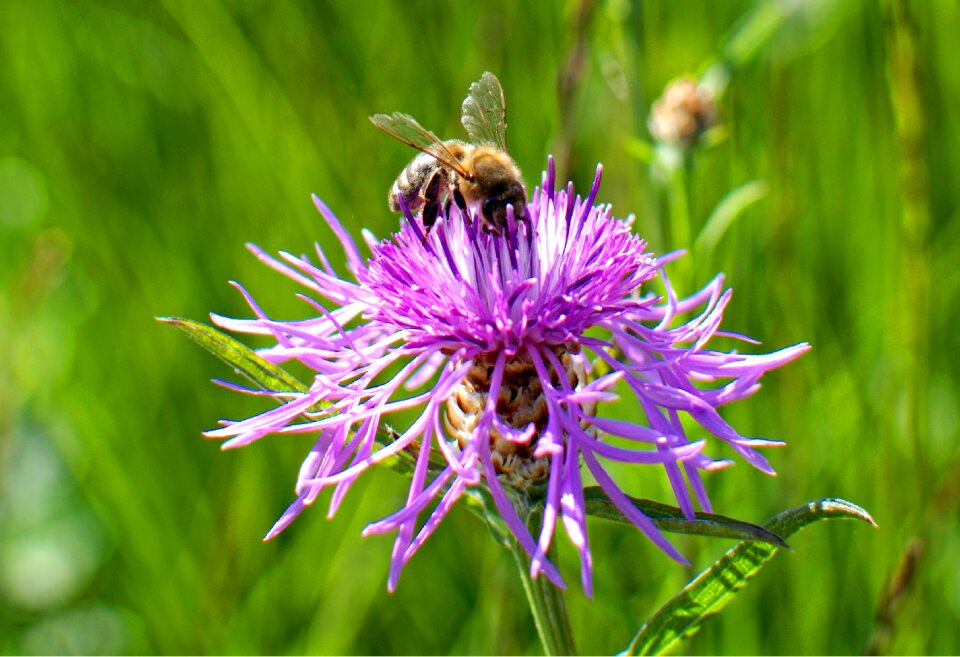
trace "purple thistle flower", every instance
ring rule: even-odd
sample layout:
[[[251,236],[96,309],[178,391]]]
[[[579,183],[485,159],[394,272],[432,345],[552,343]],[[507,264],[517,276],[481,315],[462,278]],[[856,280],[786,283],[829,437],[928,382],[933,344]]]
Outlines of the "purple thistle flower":
[[[213,318],[219,326],[237,332],[271,336],[277,343],[258,352],[274,364],[298,360],[316,373],[307,393],[272,392],[282,403],[276,408],[205,434],[226,439],[224,449],[243,446],[269,434],[312,434],[317,438],[300,470],[295,500],[265,538],[276,536],[327,487],[334,488],[328,514],[332,516],[353,482],[369,468],[402,452],[416,457],[406,504],[392,515],[367,526],[363,535],[396,532],[387,587],[394,590],[402,568],[469,487],[486,486],[506,526],[531,558],[531,575],[542,573],[558,586],[565,586],[559,572],[546,556],[559,523],[580,554],[582,587],[590,595],[592,571],[582,477],[588,472],[616,506],[667,555],[685,564],[684,558],[627,498],[604,468],[606,461],[664,466],[681,510],[692,519],[695,503],[708,512],[711,507],[699,473],[732,464],[703,454],[706,440],[690,440],[680,420],[683,413],[697,422],[707,435],[725,442],[755,468],[774,473],[757,449],[783,443],[740,436],[717,412],[717,407],[755,393],[762,373],[793,360],[809,348],[805,343],[762,356],[708,350],[712,337],[746,338],[717,330],[731,295],[720,276],[691,297],[679,300],[662,270],[678,253],[655,259],[627,222],[611,216],[609,205],[594,205],[600,181],[600,166],[588,198],[575,197],[572,183],[558,192],[552,158],[540,187],[533,192],[525,216],[518,221],[509,213],[504,235],[489,234],[453,205],[427,236],[409,212],[399,233],[380,243],[364,232],[372,257],[365,263],[345,229],[317,197],[313,201],[344,247],[354,283],[339,278],[318,246],[319,265],[283,252],[277,260],[252,245],[251,250],[269,266],[295,280],[327,305],[302,294],[317,316],[296,322],[271,320],[241,287],[256,319]],[[596,416],[597,403],[618,399],[609,389],[622,379],[646,415],[646,425]],[[389,414],[412,410],[416,418],[386,445],[376,437]],[[530,533],[517,503],[533,492],[543,498],[540,530]],[[660,274],[667,295],[641,293],[641,285]]]

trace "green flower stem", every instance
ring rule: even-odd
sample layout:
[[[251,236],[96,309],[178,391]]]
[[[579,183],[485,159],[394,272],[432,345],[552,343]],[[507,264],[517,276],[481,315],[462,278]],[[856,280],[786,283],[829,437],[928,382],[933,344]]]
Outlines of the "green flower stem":
[[[681,154],[679,161],[672,162],[670,170],[669,193],[671,240],[674,248],[687,248],[691,243],[691,220],[689,202],[689,193],[687,184],[689,163],[685,154]]]
[[[515,540],[510,540],[510,546],[519,570],[521,579],[545,654],[549,656],[558,655],[575,655],[573,639],[562,591],[555,587],[544,575],[534,580],[530,575],[530,559]]]
[[[669,249],[689,249],[692,245],[692,223],[689,182],[692,166],[691,155],[675,145],[659,145],[658,156],[666,176],[664,191],[667,197],[669,216]],[[683,289],[690,284],[691,270],[690,258],[683,258],[673,263],[671,277],[677,285],[678,289]]]

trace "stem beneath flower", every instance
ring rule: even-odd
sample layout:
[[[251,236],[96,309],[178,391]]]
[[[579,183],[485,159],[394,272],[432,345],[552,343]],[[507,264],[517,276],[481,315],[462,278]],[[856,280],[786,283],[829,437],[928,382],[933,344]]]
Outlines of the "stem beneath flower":
[[[688,155],[680,153],[677,161],[673,162],[669,172],[670,176],[668,195],[669,193],[671,241],[671,248],[676,249],[685,249],[691,246],[691,220],[688,183],[690,165]]]
[[[670,249],[692,249],[694,242],[690,184],[693,162],[691,153],[678,151],[675,159],[671,161],[669,172],[668,193],[670,213]],[[687,289],[692,283],[691,262],[687,259],[681,259],[671,276],[680,289]]]
[[[576,654],[568,617],[563,597],[563,592],[552,584],[547,577],[543,576],[533,579],[530,574],[530,559],[516,540],[510,540],[510,546],[519,570],[521,579],[545,654],[549,656],[558,655],[572,655]]]

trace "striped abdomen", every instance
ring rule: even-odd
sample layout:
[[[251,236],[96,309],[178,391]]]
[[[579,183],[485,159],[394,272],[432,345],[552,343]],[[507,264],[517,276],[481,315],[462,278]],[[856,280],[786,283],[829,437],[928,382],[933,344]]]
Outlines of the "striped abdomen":
[[[441,168],[441,164],[432,155],[425,153],[419,153],[406,167],[394,183],[389,193],[388,199],[390,211],[399,213],[401,209],[397,198],[401,196],[410,212],[418,212],[425,202],[421,192],[435,171]]]

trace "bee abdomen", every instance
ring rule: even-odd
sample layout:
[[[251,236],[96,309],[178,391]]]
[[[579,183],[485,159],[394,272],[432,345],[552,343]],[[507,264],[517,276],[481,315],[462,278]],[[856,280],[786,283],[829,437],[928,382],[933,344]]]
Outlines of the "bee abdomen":
[[[421,192],[432,173],[440,166],[434,157],[426,153],[419,153],[401,173],[392,186],[388,197],[389,209],[394,212],[401,212],[398,197],[402,197],[406,206],[410,212],[416,212],[422,207],[424,201],[421,196]]]

